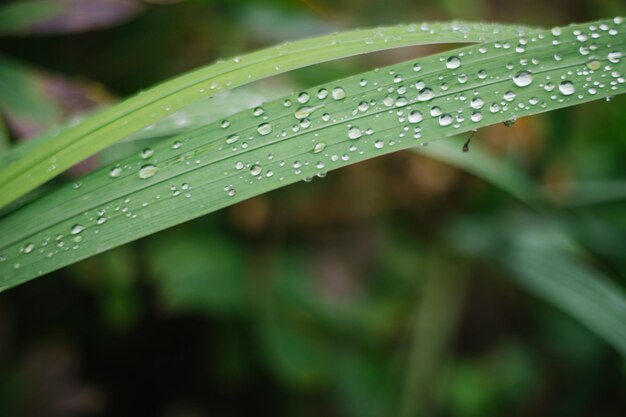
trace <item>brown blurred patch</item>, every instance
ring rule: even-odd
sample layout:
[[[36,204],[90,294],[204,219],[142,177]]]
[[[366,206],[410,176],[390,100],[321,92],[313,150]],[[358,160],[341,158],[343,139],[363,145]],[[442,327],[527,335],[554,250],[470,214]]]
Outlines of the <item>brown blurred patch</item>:
[[[264,194],[239,203],[229,208],[229,217],[231,222],[237,230],[249,235],[257,235],[266,229],[270,214],[270,205],[268,199]]]

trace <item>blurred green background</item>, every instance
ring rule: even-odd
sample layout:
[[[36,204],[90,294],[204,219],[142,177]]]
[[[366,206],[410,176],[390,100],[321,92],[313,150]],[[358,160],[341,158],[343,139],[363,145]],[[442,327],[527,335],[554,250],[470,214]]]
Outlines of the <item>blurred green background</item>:
[[[326,179],[294,185],[247,201],[89,259],[0,295],[0,416],[359,416],[626,416],[626,363],[616,350],[559,307],[559,296],[542,295],[532,281],[582,275],[592,280],[610,278],[622,291],[626,283],[626,100],[625,96],[519,120],[513,127],[495,126],[477,131],[467,155],[460,152],[465,138],[447,139],[447,149],[434,142],[423,153],[399,152],[330,173]],[[41,2],[0,2],[0,55],[0,105],[5,146],[195,67],[286,40],[352,28],[428,20],[480,20],[548,27],[626,14],[623,0],[516,1],[494,0],[209,0],[205,1],[49,0]],[[265,98],[436,51],[443,47],[421,47],[382,52],[304,69],[251,86],[222,99],[232,111],[253,106]],[[438,151],[466,160],[488,155],[524,176],[526,183],[505,191],[489,183],[500,174],[487,170],[483,180],[436,156]],[[524,192],[541,195],[542,208],[530,207],[512,196]],[[108,159],[105,153],[70,171],[69,178]]]

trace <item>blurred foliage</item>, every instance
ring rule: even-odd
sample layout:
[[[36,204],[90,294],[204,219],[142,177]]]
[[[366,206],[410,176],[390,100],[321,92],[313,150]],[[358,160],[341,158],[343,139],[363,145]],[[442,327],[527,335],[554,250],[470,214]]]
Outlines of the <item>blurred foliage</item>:
[[[612,290],[622,292],[626,283],[626,165],[625,97],[598,102],[518,121],[513,127],[495,126],[477,132],[466,155],[461,152],[463,140],[433,143],[419,155],[407,152],[382,157],[332,173],[325,179],[282,189],[103,254],[0,295],[0,416],[148,415],[173,417],[214,415],[389,416],[401,415],[474,416],[623,416],[626,412],[626,361],[593,333],[594,323],[579,323],[558,297],[537,298],[544,274],[561,277],[566,284],[581,274],[600,286],[609,279]],[[626,4],[616,0],[537,1],[459,0],[418,1],[332,0],[273,1],[191,0],[138,2],[134,19],[91,23],[92,32],[44,36],[20,25],[19,36],[0,38],[0,106],[6,127],[1,144],[31,135],[23,126],[47,127],[79,115],[118,96],[124,96],[200,64],[284,40],[346,28],[422,20],[477,19],[549,26],[625,14]],[[233,96],[231,101],[245,103],[432,51],[425,48],[405,48],[299,70]],[[52,77],[70,93],[53,95],[46,87]],[[34,10],[30,22],[51,15]],[[20,11],[41,2],[21,2]]]

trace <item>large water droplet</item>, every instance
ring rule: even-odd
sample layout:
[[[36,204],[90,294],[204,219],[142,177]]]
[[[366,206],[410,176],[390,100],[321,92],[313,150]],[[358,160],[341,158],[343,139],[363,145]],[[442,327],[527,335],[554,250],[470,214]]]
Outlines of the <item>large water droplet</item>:
[[[531,84],[533,80],[533,77],[531,73],[527,71],[521,71],[514,75],[513,80],[515,84],[519,87],[523,87],[527,86]]]
[[[111,169],[109,173],[109,176],[113,178],[116,178],[120,176],[122,172],[122,168],[118,166],[116,166]]]
[[[622,52],[614,51],[615,52],[610,52],[608,55],[608,60],[612,63],[619,63],[623,55],[623,53]]]
[[[139,178],[144,179],[150,178],[154,175],[155,175],[158,170],[158,169],[155,165],[149,164],[141,167],[138,173]]]
[[[455,69],[461,66],[461,60],[456,56],[451,56],[446,62],[446,67],[449,69]]]
[[[574,94],[575,90],[575,87],[573,83],[567,80],[565,80],[559,84],[559,91],[564,95],[568,96]]]
[[[80,233],[86,228],[82,225],[80,224],[76,224],[72,226],[70,230],[71,234],[75,235]]]
[[[341,87],[335,87],[332,91],[332,95],[333,99],[337,100],[341,100],[345,98],[346,97],[346,93],[344,89]]]
[[[434,93],[432,89],[431,89],[427,87],[425,88],[424,88],[419,92],[418,97],[417,97],[419,101],[426,101],[430,100],[434,97]]]
[[[351,126],[348,131],[348,135],[349,139],[357,139],[361,137],[362,135],[362,130],[355,126]]]
[[[259,125],[257,129],[258,133],[264,136],[272,132],[272,126],[268,123],[264,123],[260,125]]]
[[[261,174],[262,169],[261,165],[257,164],[254,164],[250,169],[250,174],[253,176],[257,176]]]
[[[410,112],[408,116],[408,121],[411,123],[418,123],[422,121],[423,119],[423,115],[420,111],[416,110],[414,110]]]
[[[453,123],[453,117],[449,114],[445,113],[440,116],[439,117],[439,122],[440,126],[447,126]]]
[[[473,97],[470,102],[470,106],[474,109],[481,109],[484,105],[484,101],[479,97]]]
[[[323,107],[323,105],[318,105],[316,106],[311,106],[299,107],[294,114],[295,117],[300,120],[304,119],[314,112],[315,111]]]

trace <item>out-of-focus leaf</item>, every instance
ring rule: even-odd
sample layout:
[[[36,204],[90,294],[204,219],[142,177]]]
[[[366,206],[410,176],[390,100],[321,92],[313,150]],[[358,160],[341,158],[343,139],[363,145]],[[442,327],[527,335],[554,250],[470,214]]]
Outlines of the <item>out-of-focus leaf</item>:
[[[51,127],[79,114],[92,110],[98,106],[111,101],[111,96],[100,84],[83,80],[72,80],[38,70],[8,58],[0,56],[0,109],[7,119],[9,126],[16,136],[22,138],[29,138]]]
[[[135,0],[28,0],[24,1],[17,1],[0,8],[0,35],[15,35],[22,36],[59,34],[81,32],[109,27],[127,20],[139,14],[144,8],[140,2]]]
[[[151,243],[149,254],[150,264],[159,286],[162,298],[168,307],[181,311],[205,311],[215,314],[236,314],[245,304],[246,281],[245,264],[240,261],[244,256],[239,247],[222,237],[216,238],[209,236],[190,236],[177,234],[172,235]]]
[[[576,319],[597,335],[609,343],[626,357],[626,297],[623,291],[599,270],[589,266],[577,245],[558,224],[527,217],[512,216],[498,221],[477,221],[465,223],[453,229],[451,245],[464,253],[482,257],[489,262],[493,262],[510,271],[518,283],[531,292],[558,307]]]

